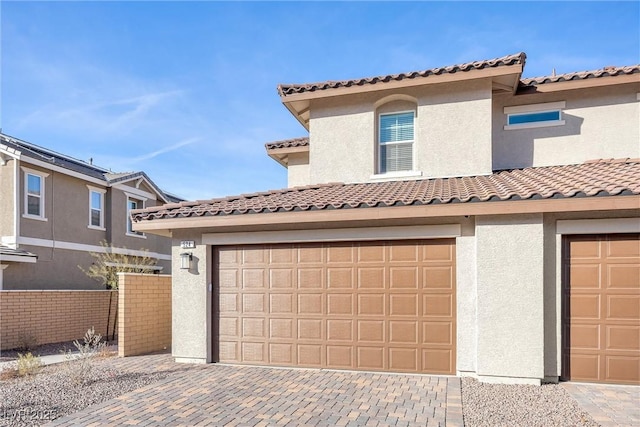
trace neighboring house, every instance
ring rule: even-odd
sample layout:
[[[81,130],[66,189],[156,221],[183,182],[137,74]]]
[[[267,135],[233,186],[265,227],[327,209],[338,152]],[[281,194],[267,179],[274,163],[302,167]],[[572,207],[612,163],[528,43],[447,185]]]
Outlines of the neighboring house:
[[[182,200],[160,190],[144,172],[115,173],[88,163],[0,133],[0,267],[0,289],[99,289],[104,287],[77,267],[88,269],[94,260],[89,252],[103,252],[100,242],[106,241],[123,253],[143,256],[145,250],[158,261],[155,270],[170,273],[170,239],[133,230],[129,213],[131,209],[154,206]]]
[[[170,204],[134,212],[135,230],[173,235],[173,355],[177,360],[477,376],[483,381],[533,383],[563,379],[639,385],[640,379],[640,65],[523,79],[524,53],[499,58],[409,73],[343,81],[279,86],[282,102],[309,133],[308,137],[266,144],[267,154],[287,168],[291,188],[211,200]]]

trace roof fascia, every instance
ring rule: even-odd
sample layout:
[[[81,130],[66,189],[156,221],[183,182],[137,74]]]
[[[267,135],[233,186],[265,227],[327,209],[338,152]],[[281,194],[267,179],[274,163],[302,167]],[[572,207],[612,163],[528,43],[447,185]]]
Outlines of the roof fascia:
[[[89,182],[103,186],[107,186],[106,180],[101,180],[87,175],[54,165],[23,155],[19,157],[21,161],[27,163],[57,172],[80,179]]]
[[[130,187],[126,186],[120,186],[126,183],[136,180],[142,180],[151,187],[159,198],[166,203],[170,203],[163,193],[159,189],[159,187],[144,174],[140,174],[137,172],[122,180],[122,177],[112,184],[111,186],[115,188],[120,189],[124,191],[129,191],[133,193]],[[145,196],[150,195],[150,193],[145,192],[136,188],[133,190],[140,191]],[[147,198],[151,199],[154,197],[149,197]]]
[[[36,263],[37,261],[37,256],[33,255],[7,255],[4,254],[0,255],[0,262],[15,262],[32,263]]]
[[[543,93],[589,88],[624,84],[631,83],[640,83],[640,74],[636,73],[636,74],[602,77],[594,77],[586,79],[557,82],[540,83],[536,85],[520,87],[517,94]]]
[[[331,88],[281,96],[281,100],[285,105],[289,102],[322,98],[394,89],[460,81],[477,79],[514,74],[520,75],[523,70],[523,64],[514,64],[512,65],[505,65],[498,67],[476,70],[462,71],[437,75],[431,75],[426,77],[406,78],[402,80],[395,80],[387,82],[380,82],[373,84],[368,83],[361,85],[354,85],[349,87]]]
[[[133,229],[154,234],[164,231],[199,228],[214,229],[218,227],[239,227],[253,225],[272,225],[294,223],[300,224],[337,222],[406,219],[420,217],[476,216],[487,215],[596,211],[640,209],[640,196],[611,196],[531,200],[457,203],[432,205],[374,208],[341,209],[253,214],[249,214],[187,218],[175,218],[151,220],[145,220],[133,223]]]

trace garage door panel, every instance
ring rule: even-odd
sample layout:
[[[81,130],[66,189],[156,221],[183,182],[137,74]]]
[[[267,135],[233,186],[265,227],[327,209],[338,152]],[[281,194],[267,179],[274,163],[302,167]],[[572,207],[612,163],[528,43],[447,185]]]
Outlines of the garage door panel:
[[[608,242],[607,247],[607,252],[608,258],[617,258],[636,259],[640,258],[640,241],[636,241],[629,239],[621,237],[611,237]]]
[[[385,316],[386,312],[386,294],[380,293],[375,294],[358,294],[357,299],[358,305],[357,312],[359,316],[377,316],[375,317]]]
[[[451,346],[453,343],[453,326],[451,322],[422,322],[422,344],[433,346]]]
[[[265,343],[247,342],[243,342],[241,348],[241,359],[243,362],[254,363],[261,363],[265,362]]]
[[[405,348],[389,347],[389,367],[392,371],[405,372],[414,372],[418,370],[418,350],[415,348]]]
[[[390,345],[401,344],[418,344],[418,332],[419,326],[417,321],[388,321],[389,329],[389,341]]]
[[[365,267],[363,268],[358,268],[358,289],[385,289],[385,267]]]
[[[296,336],[296,332],[294,327],[296,324],[293,319],[289,318],[270,318],[269,321],[269,337],[272,339],[292,339]]]
[[[613,264],[615,265],[608,264],[608,278],[607,289],[622,289],[637,290],[640,282],[640,264]]]
[[[241,295],[237,294],[226,294],[221,293],[219,296],[219,313],[224,314],[239,313],[239,305],[238,301]]]
[[[262,289],[266,288],[266,284],[265,269],[244,269],[242,272],[242,287],[245,289]]]
[[[273,364],[280,365],[290,365],[294,363],[295,358],[294,345],[289,343],[269,343],[269,362]]]
[[[350,316],[354,314],[354,295],[345,293],[346,294],[327,294],[327,315],[348,315]]]
[[[298,294],[298,314],[317,315],[323,314],[323,308],[325,305],[323,301],[324,294],[320,293],[308,293],[304,294]]]
[[[637,296],[633,295],[617,295],[613,296],[607,296],[607,320],[620,319],[629,320],[631,321],[640,319],[640,295]]]
[[[452,294],[428,294],[423,296],[423,316],[428,317],[452,317],[454,309],[453,304],[453,298]]]
[[[218,360],[226,362],[343,369],[389,370],[398,372],[455,373],[455,293],[454,240],[429,241],[262,245],[215,248],[216,342]]]
[[[601,294],[571,294],[569,302],[569,314],[573,320],[580,319],[596,320],[600,318]]]
[[[238,275],[238,269],[226,269],[219,272],[219,285],[222,289],[226,288],[230,288],[237,289],[239,284]]]
[[[359,264],[374,263],[384,263],[386,258],[385,254],[386,250],[385,246],[374,244],[361,244],[357,249],[357,260]]]
[[[563,378],[572,380],[628,384],[640,384],[640,235],[634,234],[620,235],[573,236],[565,237],[563,251],[563,353]]]
[[[418,285],[418,267],[393,267],[389,269],[390,275],[390,289],[417,289]]]
[[[329,289],[352,289],[354,283],[352,275],[353,273],[353,268],[348,267],[344,268],[333,267],[329,267],[327,270],[328,279],[327,282]]]
[[[418,303],[419,299],[416,294],[389,294],[389,316],[418,316]]]
[[[411,244],[396,244],[392,246],[389,246],[390,254],[389,258],[391,262],[407,262],[416,263],[418,260],[418,246]]]
[[[633,357],[617,356],[606,356],[606,375],[605,380],[631,384],[636,384],[640,382],[640,363],[637,358]]]
[[[357,337],[359,342],[382,343],[386,342],[385,335],[385,322],[382,320],[374,320],[370,321],[364,320],[359,320],[357,323],[357,328],[358,332]]]
[[[599,349],[602,341],[600,336],[601,330],[601,326],[597,323],[592,325],[566,325],[565,330],[565,337],[569,339],[569,345],[574,350],[578,349],[597,350]]]
[[[242,338],[266,338],[265,318],[242,318]]]
[[[356,369],[373,370],[385,370],[388,368],[385,360],[385,349],[381,347],[356,347]]]
[[[294,272],[292,268],[283,268],[281,269],[270,269],[269,274],[269,287],[272,289],[292,289],[294,286]]]
[[[435,373],[441,373],[445,374],[451,372],[454,362],[454,355],[452,350],[442,349],[424,349],[422,352],[422,362],[424,370]]]
[[[242,294],[242,309],[243,313],[258,314],[264,314],[266,310],[267,304],[265,301],[266,297],[266,294],[260,293],[258,294]]]
[[[298,364],[302,366],[319,367],[323,366],[323,361],[322,354],[323,346],[319,344],[297,344],[297,354]]]
[[[354,368],[354,348],[351,346],[345,346],[327,345],[327,365],[333,367],[349,369],[350,368]]]
[[[334,342],[339,341],[354,341],[354,321],[350,319],[331,319],[333,320],[326,320],[327,340]]]
[[[606,327],[607,334],[606,347],[607,350],[631,351],[640,351],[640,325],[632,326],[626,326],[612,325]]]
[[[423,274],[422,287],[430,289],[452,289],[453,285],[452,276],[453,278],[453,269],[449,266],[443,266],[441,267],[423,267]]]
[[[601,264],[582,264],[580,265],[572,265],[570,271],[571,281],[570,286],[573,290],[584,288],[591,289],[600,288],[600,272]]]
[[[323,279],[323,272],[322,268],[302,268],[298,267],[298,288],[303,289],[322,289],[324,280]]]
[[[423,253],[422,260],[428,262],[445,262],[450,263],[454,261],[454,253],[452,245],[448,245],[434,244],[426,243],[423,247]]]

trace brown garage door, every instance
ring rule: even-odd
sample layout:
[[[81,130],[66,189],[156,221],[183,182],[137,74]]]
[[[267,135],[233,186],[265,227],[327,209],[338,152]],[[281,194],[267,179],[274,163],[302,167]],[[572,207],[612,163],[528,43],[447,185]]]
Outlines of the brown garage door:
[[[563,331],[563,378],[569,380],[626,384],[640,384],[640,235],[624,235],[574,236],[565,238],[564,244]]]
[[[377,242],[220,247],[215,249],[214,336],[214,353],[217,360],[223,362],[265,365],[451,374],[455,374],[455,248],[453,239],[403,242]]]

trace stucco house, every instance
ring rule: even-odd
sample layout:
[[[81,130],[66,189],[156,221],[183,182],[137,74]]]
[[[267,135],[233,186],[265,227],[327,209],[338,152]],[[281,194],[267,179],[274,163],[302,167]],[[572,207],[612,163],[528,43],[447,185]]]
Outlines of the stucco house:
[[[136,256],[146,254],[157,259],[156,271],[171,273],[171,240],[165,237],[143,233],[132,229],[129,211],[134,208],[149,207],[182,200],[164,192],[143,172],[114,173],[106,169],[4,134],[0,134],[0,244],[0,289],[103,289],[103,285],[88,277],[78,266],[88,269],[94,260],[90,252],[104,252],[101,241],[112,244],[116,251]]]
[[[278,86],[283,104],[308,132],[309,136],[266,144],[267,154],[288,169],[289,188],[203,201],[175,203],[133,211],[134,230],[173,238],[173,354],[177,361],[231,363],[474,376],[488,382],[537,384],[558,379],[626,384],[640,384],[640,65],[523,79],[526,55],[520,53],[500,58],[400,74],[350,80]]]

